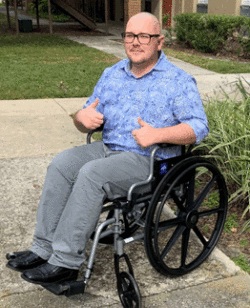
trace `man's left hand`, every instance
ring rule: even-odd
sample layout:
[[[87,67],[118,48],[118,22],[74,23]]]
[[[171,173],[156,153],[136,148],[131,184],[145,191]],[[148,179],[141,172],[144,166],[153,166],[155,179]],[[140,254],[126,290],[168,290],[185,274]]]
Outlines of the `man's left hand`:
[[[131,132],[134,138],[138,145],[145,148],[151,146],[151,145],[156,143],[157,131],[158,130],[154,128],[142,120],[140,116],[138,119],[138,123],[142,127],[138,129]]]

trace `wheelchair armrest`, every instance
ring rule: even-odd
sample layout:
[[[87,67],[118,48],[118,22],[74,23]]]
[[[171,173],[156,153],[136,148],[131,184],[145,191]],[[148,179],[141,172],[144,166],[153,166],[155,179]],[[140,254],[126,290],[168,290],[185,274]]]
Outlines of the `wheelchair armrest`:
[[[176,144],[171,144],[166,143],[162,144],[158,144],[153,147],[151,151],[150,158],[150,168],[148,178],[145,180],[134,184],[130,187],[128,192],[127,197],[128,202],[131,202],[132,200],[132,194],[134,189],[138,187],[143,186],[148,184],[152,181],[154,173],[154,165],[156,152],[161,149],[164,149],[168,147],[179,146]],[[192,149],[194,145],[192,144],[191,143],[186,153],[186,147],[185,145],[181,145],[182,148],[181,153],[182,151],[181,155],[190,154]]]
[[[101,125],[101,126],[95,129],[90,131],[87,135],[87,144],[90,144],[91,142],[91,137],[95,132],[102,131],[104,126],[104,124]]]
[[[181,155],[183,155],[191,153],[191,151],[194,146],[194,144],[190,144],[188,147],[187,152],[186,150],[186,146],[188,145],[181,145]],[[167,143],[163,143],[161,144],[156,144],[162,149],[164,149],[170,147],[178,146],[178,144],[171,144]]]
[[[156,145],[152,148],[150,156],[150,166],[149,175],[147,179],[143,181],[136,183],[135,183],[131,186],[130,186],[127,196],[128,203],[132,201],[132,194],[134,189],[138,187],[143,186],[150,183],[152,181],[154,172],[154,159],[156,152],[162,148],[158,145]]]

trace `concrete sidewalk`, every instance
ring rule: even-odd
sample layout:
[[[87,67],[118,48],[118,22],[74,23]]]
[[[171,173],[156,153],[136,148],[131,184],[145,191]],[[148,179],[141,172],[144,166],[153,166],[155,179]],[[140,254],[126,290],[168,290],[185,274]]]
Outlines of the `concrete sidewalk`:
[[[71,298],[57,297],[39,286],[28,283],[20,278],[20,274],[6,268],[5,253],[27,249],[31,244],[36,218],[36,212],[41,193],[47,166],[55,155],[65,149],[84,144],[86,140],[86,136],[77,131],[69,115],[82,107],[88,98],[71,99],[54,99],[36,100],[0,101],[0,126],[1,134],[0,175],[1,179],[0,196],[0,282],[0,308],[8,308],[35,308],[97,307],[121,307],[117,294],[115,277],[113,265],[112,247],[99,247],[94,272],[89,282],[87,292],[83,295],[75,296]],[[250,277],[244,273],[226,256],[216,248],[210,258],[197,269],[188,275],[173,279],[159,275],[148,263],[144,250],[143,243],[137,242],[125,248],[132,261],[135,272],[135,276],[140,288],[143,298],[143,307],[149,308],[153,307],[158,308],[174,307],[181,308],[205,308],[209,307],[222,308],[243,308],[250,307]],[[241,75],[222,75],[198,68],[181,61],[170,58],[168,60],[195,76],[203,101],[216,95],[222,96],[221,85],[232,98],[236,95],[236,87],[234,83]],[[68,37],[86,45],[112,53],[121,58],[125,57],[122,45],[112,39],[118,37],[120,27],[114,27],[111,32],[114,36],[93,38],[84,37],[78,38]],[[241,74],[246,80],[250,79],[250,74]]]

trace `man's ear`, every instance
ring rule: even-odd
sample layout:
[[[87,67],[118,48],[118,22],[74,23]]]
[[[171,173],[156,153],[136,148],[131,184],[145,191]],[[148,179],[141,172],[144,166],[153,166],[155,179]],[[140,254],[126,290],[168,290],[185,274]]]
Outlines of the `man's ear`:
[[[162,34],[159,38],[158,42],[158,46],[160,47],[160,50],[163,45],[165,38]]]

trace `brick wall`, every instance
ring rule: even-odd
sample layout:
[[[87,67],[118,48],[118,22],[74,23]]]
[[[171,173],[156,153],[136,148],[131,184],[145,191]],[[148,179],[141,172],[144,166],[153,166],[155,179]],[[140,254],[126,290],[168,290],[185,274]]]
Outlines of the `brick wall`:
[[[134,15],[140,12],[141,12],[141,0],[125,0],[124,3],[124,22],[126,26],[128,20]]]

